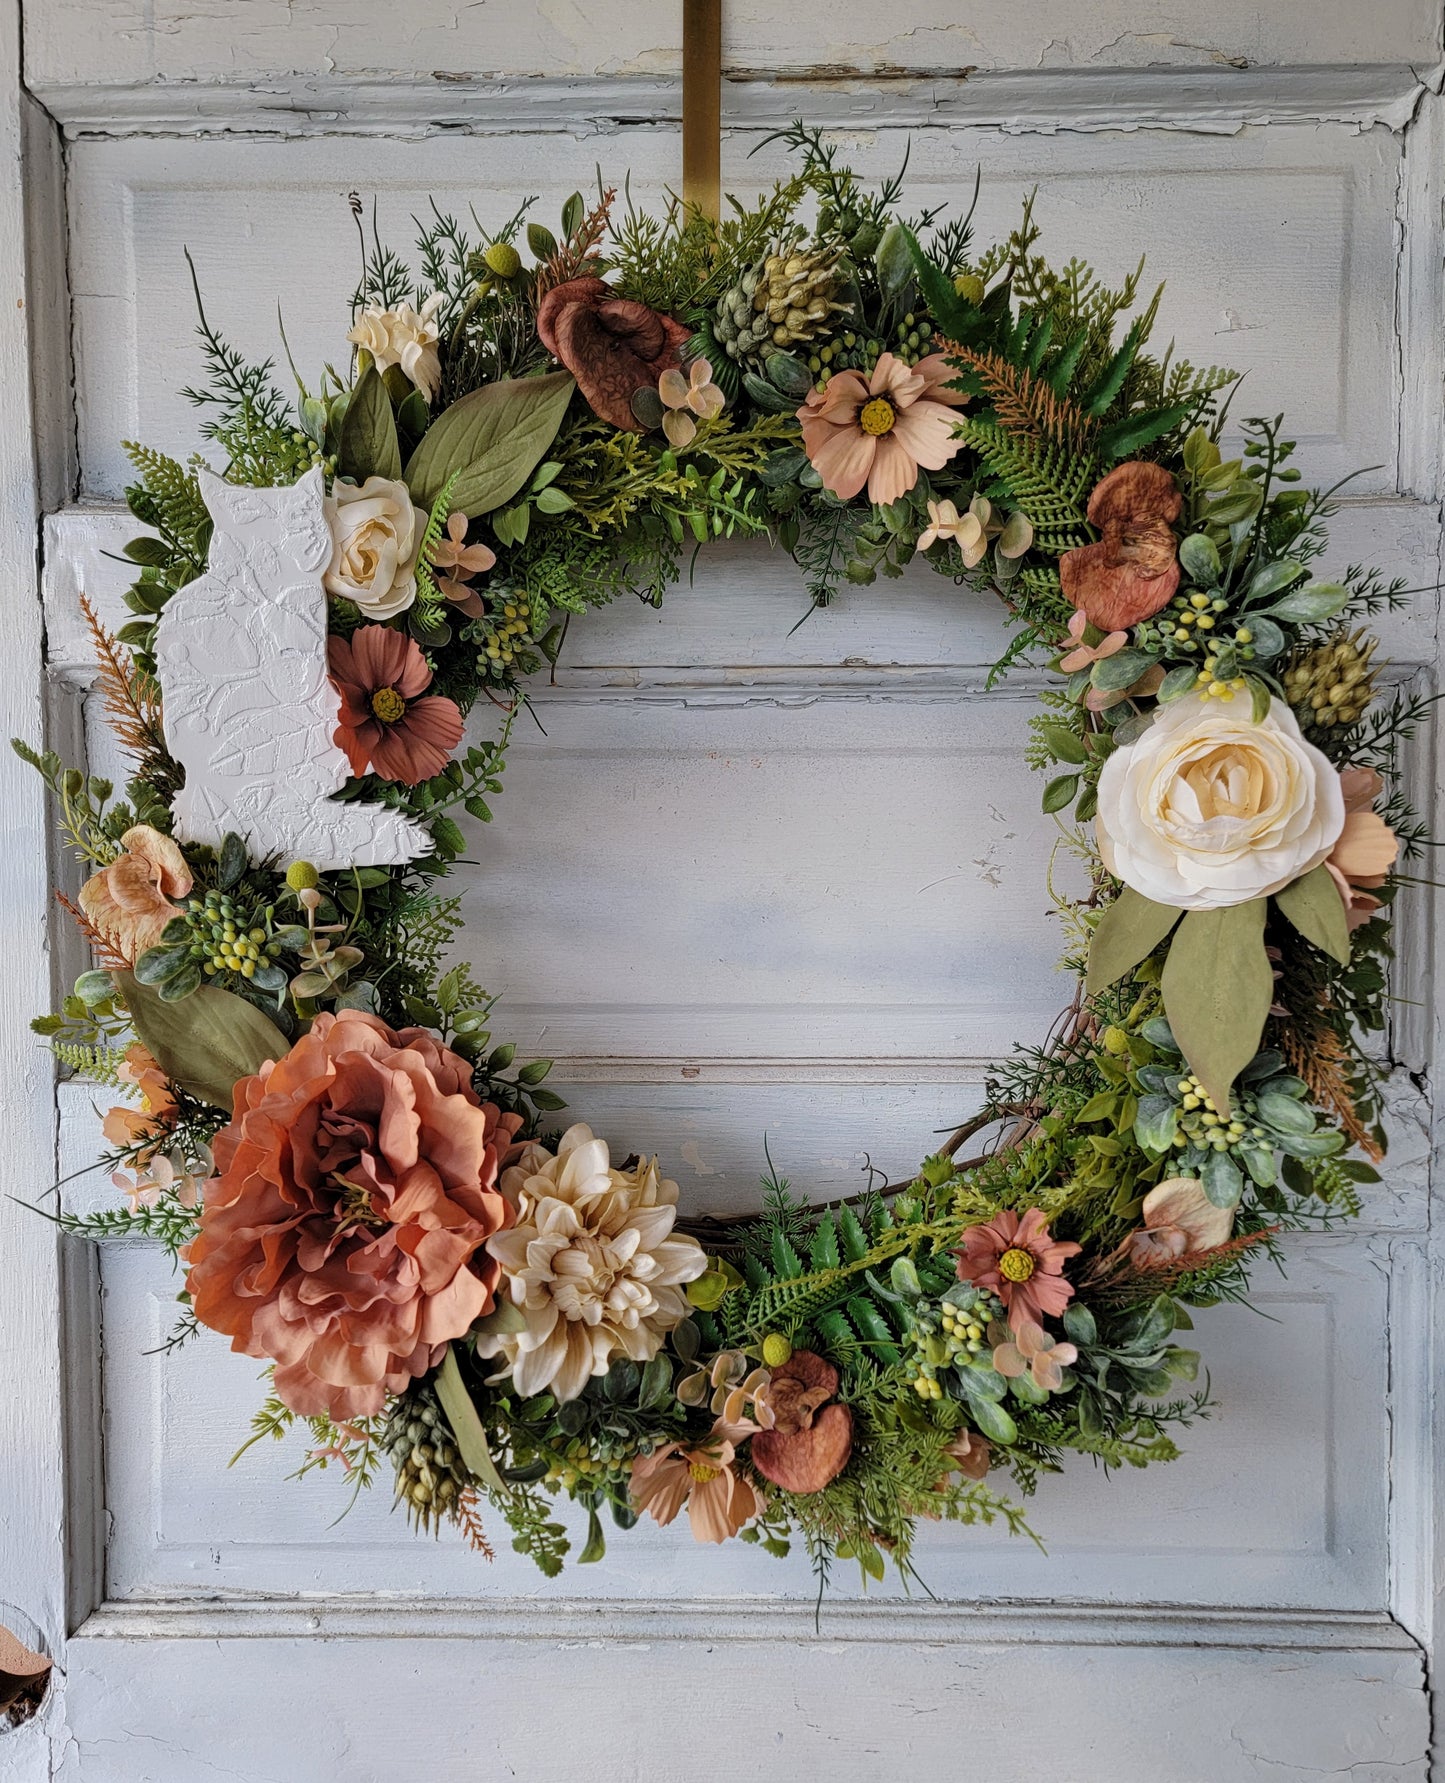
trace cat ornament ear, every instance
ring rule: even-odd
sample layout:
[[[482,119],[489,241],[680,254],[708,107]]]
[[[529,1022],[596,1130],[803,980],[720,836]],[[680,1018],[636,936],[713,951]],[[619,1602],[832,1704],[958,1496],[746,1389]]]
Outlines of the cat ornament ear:
[[[208,569],[172,596],[158,624],[156,651],[168,748],[185,771],[185,784],[172,805],[178,838],[218,846],[229,831],[241,835],[255,860],[307,860],[325,870],[360,865],[399,865],[433,852],[430,836],[418,822],[377,805],[333,801],[351,774],[347,759],[334,740],[340,701],[326,669],[326,596],[320,576],[332,554],[321,468],[315,467],[289,488],[255,488],[231,484],[202,469],[197,478],[215,529]]]

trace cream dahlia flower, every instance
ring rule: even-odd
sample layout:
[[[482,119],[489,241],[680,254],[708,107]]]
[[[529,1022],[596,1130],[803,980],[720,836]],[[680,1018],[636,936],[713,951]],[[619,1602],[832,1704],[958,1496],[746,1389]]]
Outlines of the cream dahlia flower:
[[[1099,780],[1096,831],[1102,861],[1114,876],[1155,902],[1188,910],[1219,909],[1273,894],[1327,860],[1346,818],[1339,774],[1321,751],[1304,741],[1293,713],[1278,699],[1257,723],[1252,720],[1250,703],[1188,695],[1162,707],[1142,737],[1108,757]]]
[[[500,1187],[517,1210],[513,1228],[488,1240],[489,1253],[502,1265],[505,1291],[527,1320],[523,1330],[483,1334],[478,1343],[479,1354],[503,1357],[518,1394],[528,1396],[547,1390],[563,1401],[577,1397],[591,1375],[602,1376],[619,1355],[641,1362],[650,1359],[690,1309],[682,1286],[705,1273],[706,1256],[694,1239],[672,1235],[678,1195],[677,1183],[660,1178],[655,1158],[623,1171],[611,1165],[607,1144],[579,1123],[562,1135],[556,1155],[535,1144],[502,1176]]]
[[[434,294],[425,300],[420,311],[405,302],[389,310],[371,302],[361,311],[346,339],[370,353],[380,373],[396,363],[430,404],[440,385],[439,331],[435,315],[443,300],[441,294]]]

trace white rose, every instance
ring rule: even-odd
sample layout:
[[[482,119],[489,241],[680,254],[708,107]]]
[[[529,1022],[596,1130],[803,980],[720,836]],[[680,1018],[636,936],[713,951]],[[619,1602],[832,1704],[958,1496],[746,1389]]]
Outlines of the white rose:
[[[1162,707],[1140,739],[1109,756],[1099,779],[1096,830],[1102,862],[1115,877],[1156,903],[1193,910],[1229,907],[1275,893],[1324,861],[1342,831],[1345,815],[1339,775],[1326,757],[1304,740],[1292,711],[1277,699],[1258,723],[1252,722],[1250,703],[1189,695]]]
[[[339,479],[325,505],[333,542],[332,558],[322,580],[329,594],[354,602],[370,620],[384,621],[406,610],[416,598],[416,561],[429,517],[414,506],[405,483],[372,476],[359,486]]]
[[[440,386],[439,331],[434,317],[443,297],[435,293],[425,301],[419,312],[409,302],[387,310],[372,302],[365,307],[346,337],[349,341],[370,353],[380,373],[396,363],[430,403]]]

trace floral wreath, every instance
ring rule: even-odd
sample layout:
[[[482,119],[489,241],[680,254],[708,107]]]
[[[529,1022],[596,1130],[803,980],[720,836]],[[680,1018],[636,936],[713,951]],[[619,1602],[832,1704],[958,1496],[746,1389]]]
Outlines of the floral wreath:
[[[603,1555],[602,1521],[689,1518],[694,1536],[856,1560],[865,1578],[908,1568],[918,1518],[1025,1524],[1001,1477],[1025,1494],[1072,1451],[1137,1467],[1178,1453],[1172,1432],[1204,1411],[1189,1309],[1248,1295],[1248,1268],[1288,1231],[1347,1219],[1383,1153],[1378,1076],[1359,1039],[1384,1027],[1388,910],[1423,832],[1398,791],[1397,756],[1426,703],[1378,704],[1374,642],[1355,622],[1402,600],[1403,586],[1363,567],[1316,579],[1333,493],[1303,489],[1281,419],[1247,420],[1238,457],[1220,447],[1229,374],[1146,351],[1159,299],[1040,259],[1031,207],[1004,243],[975,253],[968,218],[899,217],[900,182],[865,188],[816,131],[792,127],[797,172],[719,222],[676,200],[659,216],[574,194],[555,234],[520,210],[492,233],[437,213],[420,229],[418,276],[357,217],[363,268],[352,306],[352,365],[289,401],[200,315],[205,423],[228,485],[276,489],[319,471],[330,537],[324,584],[334,736],[353,774],[342,792],[423,825],[428,853],[412,864],[332,870],[179,839],[155,634],[169,601],[208,570],[207,471],[134,444],[132,619],[112,638],[89,610],[109,712],[135,771],[124,793],[17,742],[57,795],[63,834],[90,873],[70,910],[95,952],[60,1012],[35,1022],[62,1064],[128,1096],[103,1121],[121,1207],[58,1219],[69,1231],[156,1237],[186,1272],[179,1340],[208,1326],[272,1375],[251,1441],[305,1428],[304,1471],[338,1462],[359,1488],[388,1470],[415,1525],[455,1524],[484,1553],[486,1501],[549,1576],[570,1547],[556,1500],[587,1510],[586,1562]],[[1029,763],[1050,772],[1041,802],[1089,873],[1086,896],[1058,903],[1075,997],[1048,1038],[995,1067],[981,1108],[905,1182],[819,1208],[769,1174],[760,1211],[732,1226],[684,1218],[659,1163],[560,1122],[548,1066],[493,1040],[493,1001],[449,953],[458,907],[436,887],[465,845],[453,812],[487,822],[526,678],[557,657],[571,618],[628,590],[656,605],[687,554],[717,538],[765,536],[798,561],[815,605],[920,559],[962,588],[1000,595],[1013,633],[998,673],[1028,656],[1056,671],[1033,721]],[[463,715],[489,703],[505,716],[498,740],[463,745]]]

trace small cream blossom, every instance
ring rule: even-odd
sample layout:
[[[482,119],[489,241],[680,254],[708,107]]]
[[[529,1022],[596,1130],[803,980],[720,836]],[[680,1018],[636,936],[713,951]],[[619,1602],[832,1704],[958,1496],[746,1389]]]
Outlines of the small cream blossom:
[[[333,555],[322,580],[329,595],[353,602],[369,620],[385,621],[408,609],[417,597],[416,564],[429,517],[414,505],[406,484],[374,476],[359,485],[338,479],[324,505],[333,540]]]
[[[644,1363],[690,1312],[683,1286],[705,1272],[707,1256],[692,1238],[672,1235],[679,1187],[659,1176],[655,1159],[643,1161],[627,1172],[611,1166],[607,1145],[579,1123],[562,1135],[556,1155],[534,1144],[501,1177],[500,1188],[517,1209],[514,1227],[489,1238],[488,1250],[503,1268],[502,1288],[527,1321],[521,1330],[483,1334],[477,1343],[480,1355],[502,1356],[516,1392],[524,1398],[548,1390],[560,1401],[578,1397],[590,1376],[602,1376],[620,1355]]]
[[[1096,830],[1101,859],[1112,875],[1153,901],[1191,911],[1231,907],[1278,892],[1325,861],[1343,830],[1345,814],[1339,774],[1321,751],[1304,741],[1293,713],[1280,699],[1255,723],[1248,700],[1226,702],[1187,695],[1162,707],[1140,739],[1112,753],[1099,779]]]
[[[439,330],[435,318],[443,299],[440,293],[427,298],[418,312],[409,302],[387,310],[372,302],[364,308],[346,338],[370,354],[379,372],[397,364],[430,404],[440,386]]]

